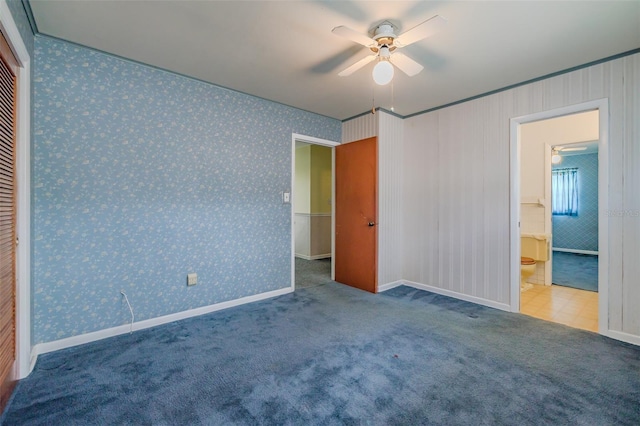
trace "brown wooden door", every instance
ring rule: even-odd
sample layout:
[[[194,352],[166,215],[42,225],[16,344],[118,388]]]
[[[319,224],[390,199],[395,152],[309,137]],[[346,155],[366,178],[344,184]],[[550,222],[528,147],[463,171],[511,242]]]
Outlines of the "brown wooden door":
[[[377,291],[377,138],[374,137],[337,146],[335,152],[335,259],[335,281],[374,293]]]
[[[16,326],[15,307],[15,246],[16,238],[15,227],[16,223],[15,206],[15,163],[16,103],[18,64],[3,35],[0,32],[0,192],[0,412],[3,410],[16,383],[16,341],[15,330]]]

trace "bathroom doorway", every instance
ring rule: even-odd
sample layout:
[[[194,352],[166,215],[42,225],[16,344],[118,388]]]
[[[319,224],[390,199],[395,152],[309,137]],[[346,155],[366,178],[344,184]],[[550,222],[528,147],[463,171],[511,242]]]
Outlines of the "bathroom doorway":
[[[518,118],[512,120],[512,143],[515,149],[511,159],[518,176],[514,176],[518,204],[512,202],[512,262],[512,310],[549,321],[601,333],[607,328],[606,274],[608,261],[605,251],[607,230],[604,215],[607,209],[606,177],[607,100],[602,100]],[[520,238],[523,233],[549,238],[548,257],[536,262],[535,273],[531,274],[525,291],[521,291],[520,274]],[[571,182],[577,195],[576,203],[567,211],[559,211],[558,192],[554,193],[552,174],[556,179],[556,191],[561,183]],[[561,163],[552,164],[552,157],[557,160]]]
[[[293,288],[309,288],[331,282],[334,276],[333,256],[334,250],[333,236],[335,227],[334,216],[334,148],[339,143],[305,136],[294,134],[292,152],[292,283]]]
[[[552,173],[551,177],[552,201],[552,215],[551,228],[554,236],[552,253],[553,257],[552,283],[585,291],[598,292],[598,142],[597,140],[552,146]],[[597,115],[591,119],[597,123]]]

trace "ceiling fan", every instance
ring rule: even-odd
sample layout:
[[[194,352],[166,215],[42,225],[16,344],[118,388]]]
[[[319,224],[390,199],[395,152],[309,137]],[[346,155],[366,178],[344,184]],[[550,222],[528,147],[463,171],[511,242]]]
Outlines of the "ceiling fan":
[[[561,152],[582,151],[587,150],[587,147],[569,147],[557,146],[552,148],[552,156],[551,158],[552,164],[558,164],[562,161],[562,157],[560,154]]]
[[[587,147],[568,147],[558,146],[553,148],[555,149],[555,150],[560,152],[564,152],[581,151],[587,150]]]
[[[434,16],[400,35],[396,35],[397,27],[389,21],[382,22],[371,31],[372,37],[366,35],[344,26],[337,26],[331,31],[335,34],[343,37],[369,48],[373,54],[361,59],[340,72],[338,76],[348,76],[374,60],[378,60],[373,72],[374,81],[380,85],[388,84],[393,77],[394,65],[409,76],[414,76],[422,70],[423,66],[397,50],[435,34],[443,28],[447,21],[439,15]]]

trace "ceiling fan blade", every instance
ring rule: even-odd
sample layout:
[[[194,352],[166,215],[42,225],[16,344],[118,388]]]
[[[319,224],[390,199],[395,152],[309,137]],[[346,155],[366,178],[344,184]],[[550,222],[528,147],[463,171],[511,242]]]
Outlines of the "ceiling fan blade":
[[[367,47],[374,45],[377,45],[376,41],[366,35],[365,35],[345,26],[338,26],[331,31],[335,34]]]
[[[447,24],[447,20],[439,15],[435,15],[435,16],[407,31],[400,35],[394,40],[394,44],[399,47],[404,47],[428,37],[429,37],[438,32]]]
[[[373,54],[375,55],[370,55],[363,58],[358,61],[345,69],[338,74],[338,75],[342,77],[350,75],[354,72],[363,67],[367,64],[375,59],[376,59],[377,55]]]
[[[391,56],[389,61],[393,64],[406,74],[409,76],[413,76],[417,74],[422,71],[424,67],[409,57],[400,52],[395,51]]]
[[[574,147],[572,148],[563,148],[559,150],[563,152],[578,151],[582,151],[587,150],[587,147]]]

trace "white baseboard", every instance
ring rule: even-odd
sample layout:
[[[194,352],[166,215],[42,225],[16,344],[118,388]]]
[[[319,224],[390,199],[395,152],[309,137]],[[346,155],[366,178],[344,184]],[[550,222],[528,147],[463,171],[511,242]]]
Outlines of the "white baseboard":
[[[321,259],[330,258],[332,257],[331,253],[322,254],[318,255],[310,256],[295,253],[295,257],[300,258],[307,260],[316,260]]]
[[[281,289],[272,291],[206,306],[137,322],[133,323],[133,331],[136,331],[168,323],[201,315],[249,303],[271,298],[290,293],[294,291],[293,286]],[[131,332],[131,325],[127,324],[119,326],[49,342],[36,344],[32,349],[31,370],[35,364],[38,355],[71,347]]]
[[[29,370],[27,374],[27,376],[32,372],[35,366],[37,359],[38,355],[36,352],[36,348],[34,347],[33,346],[31,352],[30,357],[30,361]],[[23,378],[27,377],[25,376],[26,377],[21,377]]]
[[[553,247],[552,250],[555,251],[562,252],[579,254],[592,255],[598,255],[599,253],[598,251],[582,250],[577,249],[557,248]]]
[[[630,334],[622,332],[609,330],[604,334],[608,337],[628,343],[640,346],[640,336]]]
[[[379,285],[377,291],[378,293],[386,291],[399,286],[404,285],[404,283],[402,280],[398,280],[390,283],[382,284],[384,285]]]
[[[424,290],[435,293],[470,302],[489,307],[510,312],[511,308],[509,304],[497,302],[486,299],[468,295],[428,285],[405,280],[401,284],[418,289]]]

